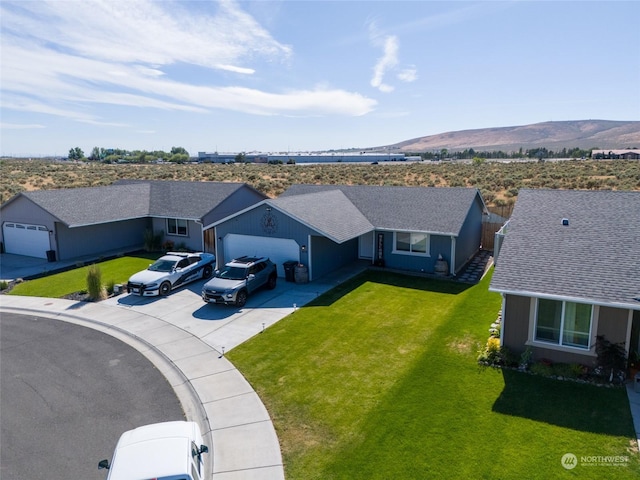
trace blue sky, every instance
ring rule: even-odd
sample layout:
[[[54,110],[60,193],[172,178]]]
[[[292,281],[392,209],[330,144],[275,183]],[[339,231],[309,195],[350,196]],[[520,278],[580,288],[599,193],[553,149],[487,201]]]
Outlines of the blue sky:
[[[2,155],[65,155],[77,145],[88,155],[93,147],[168,151],[174,146],[184,147],[194,156],[199,151],[241,152],[280,152],[373,147],[449,131],[553,121],[590,119],[640,120],[640,38],[634,27],[640,17],[640,1],[445,1],[146,1],[4,1],[0,2],[1,42],[0,150]]]

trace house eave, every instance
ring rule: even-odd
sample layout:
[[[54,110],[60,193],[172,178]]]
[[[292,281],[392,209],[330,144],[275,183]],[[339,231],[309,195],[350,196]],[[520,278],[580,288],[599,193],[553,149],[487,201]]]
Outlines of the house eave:
[[[586,297],[581,297],[562,295],[547,294],[533,291],[504,289],[501,288],[489,287],[489,291],[499,293],[505,295],[512,295],[528,297],[541,298],[562,301],[568,301],[578,303],[583,303],[601,306],[625,309],[637,310],[640,311],[640,301],[626,303],[626,302],[600,300]]]

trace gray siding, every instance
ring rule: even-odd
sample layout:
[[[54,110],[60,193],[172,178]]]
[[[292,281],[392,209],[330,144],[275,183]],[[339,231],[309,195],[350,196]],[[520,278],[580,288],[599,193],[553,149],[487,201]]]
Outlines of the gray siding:
[[[255,204],[260,202],[265,199],[265,196],[254,190],[246,186],[238,190],[231,195],[222,202],[212,211],[203,217],[202,221],[203,225],[207,226]]]
[[[458,272],[476,253],[480,247],[482,235],[482,227],[483,209],[479,197],[476,198],[471,207],[456,239],[456,247],[455,272]]]
[[[125,251],[132,251],[142,248],[144,241],[144,230],[149,227],[149,219],[143,218],[114,223],[102,224],[84,227],[69,228],[60,223],[56,223],[57,257],[61,260],[72,259],[79,256],[94,255],[99,255],[104,252],[121,249]]]
[[[176,247],[184,245],[188,249],[195,251],[202,251],[204,247],[203,242],[202,225],[192,220],[187,221],[187,236],[177,235],[172,235],[167,233],[167,218],[152,218],[152,228],[155,233],[163,232],[163,241],[172,241]]]
[[[2,222],[13,222],[40,225],[47,227],[49,231],[54,231],[56,219],[50,214],[27,198],[23,196],[19,196],[3,206],[2,213]],[[56,248],[55,239],[51,239],[52,247],[54,250]],[[2,228],[0,228],[0,237],[4,243],[2,236]]]
[[[451,243],[451,238],[447,236],[429,235],[430,249],[430,256],[399,254],[393,253],[394,247],[394,232],[384,232],[376,231],[375,236],[376,246],[373,257],[377,258],[377,248],[378,234],[384,234],[384,254],[385,266],[390,268],[415,272],[434,273],[435,269],[435,263],[438,259],[440,253],[444,259],[450,262]]]
[[[356,261],[358,256],[358,239],[354,239],[340,244],[338,244],[329,239],[319,236],[313,236],[311,244],[312,268],[313,279],[316,279],[340,267]]]

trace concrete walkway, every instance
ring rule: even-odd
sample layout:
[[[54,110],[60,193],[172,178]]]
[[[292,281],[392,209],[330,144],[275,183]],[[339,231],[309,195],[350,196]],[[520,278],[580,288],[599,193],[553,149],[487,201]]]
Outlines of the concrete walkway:
[[[296,284],[280,281],[275,290],[256,292],[242,309],[204,304],[200,297],[201,281],[174,292],[168,297],[136,297],[124,294],[99,303],[81,302],[59,299],[0,295],[0,311],[43,316],[90,327],[112,335],[139,350],[165,375],[182,403],[187,418],[200,423],[207,444],[212,448],[206,478],[217,480],[284,480],[284,471],[278,438],[265,406],[245,378],[223,354],[255,335],[269,333],[267,328],[315,298],[366,268],[366,263],[357,263],[310,284]]]
[[[631,379],[626,385],[626,389],[628,397],[633,421],[634,427],[636,433],[637,443],[638,448],[640,451],[640,380]]]

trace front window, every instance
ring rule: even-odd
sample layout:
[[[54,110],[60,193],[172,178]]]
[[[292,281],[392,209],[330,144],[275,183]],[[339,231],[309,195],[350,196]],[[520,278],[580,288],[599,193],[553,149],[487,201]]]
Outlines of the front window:
[[[535,335],[535,340],[560,345],[587,349],[589,348],[592,317],[592,305],[547,299],[538,299]]]
[[[428,243],[428,235],[424,233],[408,232],[395,232],[395,253],[401,253],[425,255],[429,254]]]
[[[216,272],[215,276],[218,278],[234,280],[242,280],[247,278],[247,269],[239,267],[226,266],[223,270]]]
[[[187,220],[181,219],[167,219],[167,230],[168,234],[173,235],[187,236],[188,232],[187,227]]]

